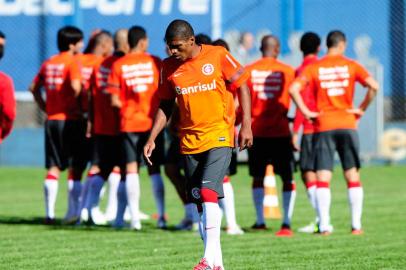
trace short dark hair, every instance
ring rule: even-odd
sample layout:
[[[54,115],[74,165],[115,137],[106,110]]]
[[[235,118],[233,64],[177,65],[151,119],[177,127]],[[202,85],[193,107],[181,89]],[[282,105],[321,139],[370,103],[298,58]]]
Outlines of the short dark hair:
[[[195,36],[196,43],[199,45],[203,44],[210,45],[212,42],[211,38],[208,35],[201,33]]]
[[[194,31],[192,27],[187,21],[178,19],[177,20],[173,20],[168,26],[165,33],[165,42],[169,42],[176,38],[188,39],[189,38],[194,36]]]
[[[0,38],[6,39],[4,38],[6,38],[5,34],[1,31],[0,32]]]
[[[318,49],[321,43],[321,39],[320,38],[316,33],[312,32],[307,32],[301,37],[300,44],[300,49],[303,53],[305,55],[314,54],[318,52]]]
[[[128,43],[130,47],[131,48],[132,48],[136,47],[141,39],[143,39],[147,38],[146,30],[143,27],[139,26],[133,26],[129,29],[128,36]]]
[[[83,33],[79,28],[72,26],[66,26],[60,29],[59,30],[57,36],[57,45],[60,52],[68,51],[69,49],[69,45],[74,45],[78,43],[79,41],[83,40]]]
[[[328,33],[326,42],[327,48],[332,48],[337,46],[340,42],[344,42],[346,41],[346,37],[344,33],[343,32],[338,30],[335,30]]]
[[[221,39],[218,39],[214,41],[213,40],[212,45],[216,46],[220,46],[224,47],[228,52],[230,49],[228,44],[225,40]]]

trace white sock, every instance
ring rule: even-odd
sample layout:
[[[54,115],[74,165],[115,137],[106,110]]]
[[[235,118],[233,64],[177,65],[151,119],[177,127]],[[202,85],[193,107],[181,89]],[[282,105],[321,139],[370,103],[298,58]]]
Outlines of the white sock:
[[[252,189],[253,195],[253,199],[255,207],[256,213],[256,224],[260,225],[265,223],[264,218],[263,208],[264,194],[264,188],[254,188]]]
[[[317,187],[316,191],[317,205],[317,209],[320,222],[319,226],[321,232],[324,232],[329,230],[330,220],[330,215],[331,195],[331,191],[329,187]]]
[[[348,188],[348,195],[351,212],[352,222],[352,228],[358,230],[362,229],[361,222],[362,213],[363,201],[363,189],[360,185],[359,187],[352,187]]]
[[[127,199],[126,184],[124,181],[120,181],[117,189],[117,193],[116,198],[117,196],[117,207],[115,219],[115,225],[118,226],[123,226],[124,224],[124,215],[127,205]]]
[[[85,207],[89,212],[90,214],[90,210],[95,207],[98,207],[100,199],[100,194],[105,182],[103,178],[99,175],[94,175],[92,180],[89,186],[88,194]]]
[[[217,263],[221,263],[217,261],[221,255],[220,242],[221,213],[218,203],[213,203],[207,202],[203,204],[203,223],[205,231],[205,244],[204,257],[207,261],[210,267],[212,267]]]
[[[232,185],[230,182],[225,182],[227,183],[223,183],[224,198],[222,199],[221,200],[224,207],[223,209],[225,214],[226,221],[229,228],[233,228],[237,226],[235,210],[234,197],[234,193]]]
[[[131,216],[131,222],[134,223],[139,222],[139,208],[140,192],[140,188],[139,177],[138,173],[129,173],[126,175],[126,179],[125,184],[126,188],[127,200]]]
[[[316,185],[312,185],[312,186],[307,188],[307,192],[308,198],[310,202],[312,207],[316,210],[317,209],[316,200],[316,189],[317,189]]]
[[[283,210],[284,208],[283,215],[283,224],[290,226],[291,224],[291,220],[293,213],[296,195],[296,191],[294,190],[290,191],[284,191],[282,197],[283,195]]]
[[[58,181],[53,179],[52,180],[48,179],[45,179],[44,184],[44,193],[45,201],[46,217],[49,218],[54,219],[55,217],[55,206],[58,190]]]
[[[110,220],[114,219],[116,215],[117,209],[117,191],[119,183],[120,183],[121,175],[120,173],[113,172],[109,175],[108,180],[109,188],[107,205],[106,208],[106,218]]]
[[[158,218],[164,218],[165,210],[165,204],[164,199],[165,195],[164,186],[163,180],[161,174],[157,173],[150,175],[150,177],[152,182],[152,186],[153,192],[154,197],[158,213]]]

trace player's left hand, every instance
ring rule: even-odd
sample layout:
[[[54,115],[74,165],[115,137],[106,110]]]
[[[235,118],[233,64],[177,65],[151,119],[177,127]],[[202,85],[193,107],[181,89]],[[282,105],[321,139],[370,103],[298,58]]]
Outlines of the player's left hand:
[[[355,115],[357,119],[361,118],[364,114],[364,111],[362,109],[358,108],[354,108],[350,109],[347,109],[347,112]]]
[[[148,140],[144,147],[144,156],[149,165],[152,165],[152,161],[150,159],[151,156],[153,151],[155,148],[155,142],[150,140]]]
[[[251,147],[253,143],[253,135],[250,126],[246,126],[242,125],[239,134],[238,141],[239,147],[239,151],[241,151],[243,150]]]

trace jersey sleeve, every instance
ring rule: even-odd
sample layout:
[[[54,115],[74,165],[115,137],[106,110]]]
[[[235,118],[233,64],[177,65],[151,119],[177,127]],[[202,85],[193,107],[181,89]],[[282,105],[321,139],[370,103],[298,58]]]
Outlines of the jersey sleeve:
[[[356,62],[354,62],[355,72],[355,77],[356,81],[360,83],[364,86],[366,85],[366,79],[371,76],[370,75],[369,73],[363,66]]]
[[[231,89],[235,89],[241,86],[248,78],[248,74],[243,67],[229,52],[224,49],[223,50],[221,56],[221,63],[222,73],[224,77],[228,82],[231,86],[230,90]]]
[[[120,76],[121,78],[120,70],[120,66],[117,64],[119,63],[114,63],[112,67],[111,71],[108,77],[107,84],[107,91],[111,94],[119,95],[120,91]]]
[[[161,67],[160,73],[160,77],[158,89],[158,98],[161,99],[174,99],[176,98],[176,94],[171,84],[168,76],[170,68],[170,66],[164,62]]]

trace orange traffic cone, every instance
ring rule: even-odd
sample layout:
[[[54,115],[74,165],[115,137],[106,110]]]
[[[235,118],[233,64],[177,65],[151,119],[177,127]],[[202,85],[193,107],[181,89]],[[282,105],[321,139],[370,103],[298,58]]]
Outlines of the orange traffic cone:
[[[277,191],[276,186],[276,179],[274,174],[273,167],[272,165],[267,165],[264,180],[264,193],[265,193],[263,205],[264,207],[264,217],[270,219],[281,219],[281,213],[279,207]]]

